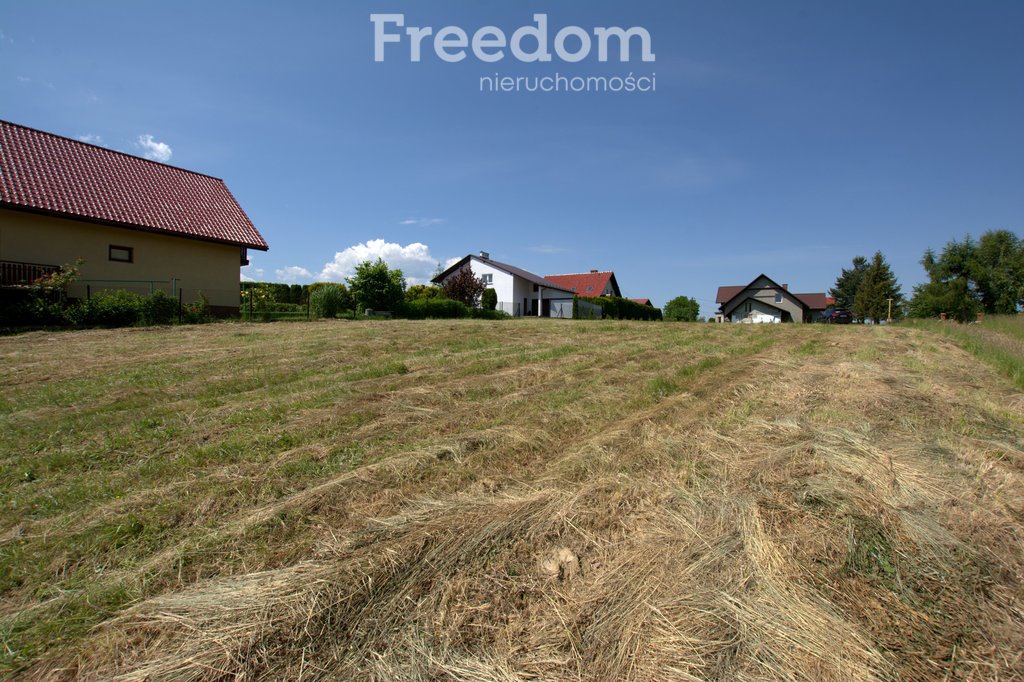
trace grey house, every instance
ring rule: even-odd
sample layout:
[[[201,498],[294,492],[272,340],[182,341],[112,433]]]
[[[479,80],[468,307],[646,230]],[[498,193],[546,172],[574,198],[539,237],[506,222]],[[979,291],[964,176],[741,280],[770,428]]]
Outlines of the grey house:
[[[762,273],[747,285],[719,287],[716,300],[720,307],[716,315],[716,321],[721,322],[754,323],[813,322],[829,304],[825,293],[790,293],[787,283],[780,285]]]

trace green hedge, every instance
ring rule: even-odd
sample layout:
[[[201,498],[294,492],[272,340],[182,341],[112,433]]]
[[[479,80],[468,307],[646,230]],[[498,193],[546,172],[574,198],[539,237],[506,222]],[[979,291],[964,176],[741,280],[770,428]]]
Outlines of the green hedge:
[[[469,317],[471,313],[470,309],[461,302],[443,298],[423,299],[407,302],[399,312],[400,316],[410,319],[452,319]]]
[[[635,320],[662,320],[662,311],[657,308],[637,303],[626,298],[614,297],[587,298],[581,296],[583,300],[602,307],[602,319]]]
[[[482,308],[475,308],[470,310],[472,319],[500,320],[511,319],[511,315],[501,310]]]

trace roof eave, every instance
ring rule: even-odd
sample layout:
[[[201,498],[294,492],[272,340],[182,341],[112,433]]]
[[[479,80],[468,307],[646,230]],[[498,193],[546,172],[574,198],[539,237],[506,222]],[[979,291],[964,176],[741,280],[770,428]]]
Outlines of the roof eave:
[[[0,208],[67,220],[149,233],[166,236],[205,242],[244,247],[261,251],[269,251],[269,245],[265,243],[259,244],[194,235],[129,223],[101,219],[60,212],[42,208],[25,206],[4,201],[0,201]]]

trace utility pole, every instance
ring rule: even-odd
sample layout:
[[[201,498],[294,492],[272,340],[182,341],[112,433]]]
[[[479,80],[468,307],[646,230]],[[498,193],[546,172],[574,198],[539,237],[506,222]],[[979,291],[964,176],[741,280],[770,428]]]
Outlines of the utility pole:
[[[892,298],[888,298],[888,312],[887,323],[892,323],[892,307],[894,299]]]

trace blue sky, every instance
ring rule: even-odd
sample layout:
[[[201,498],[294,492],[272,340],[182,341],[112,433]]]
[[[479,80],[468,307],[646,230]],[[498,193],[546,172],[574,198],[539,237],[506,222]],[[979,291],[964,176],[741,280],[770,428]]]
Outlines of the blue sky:
[[[1024,3],[1009,1],[740,2],[736,1],[527,2],[52,2],[0,3],[0,118],[157,159],[223,178],[272,248],[254,255],[246,276],[268,281],[343,277],[360,258],[381,254],[415,280],[428,279],[436,263],[479,251],[543,275],[612,268],[626,296],[649,297],[658,305],[679,294],[696,297],[710,315],[717,285],[746,283],[762,271],[800,291],[825,291],[853,256],[883,250],[907,292],[924,277],[918,262],[925,248],[1000,227],[1024,234]],[[384,62],[374,62],[372,13],[403,13],[407,26],[458,26],[470,33],[491,24],[508,34],[547,13],[550,44],[561,27],[640,26],[650,31],[655,61],[597,62],[596,51],[582,62],[521,63],[510,56],[492,65],[470,56],[459,64],[438,60],[427,38],[421,63],[410,63],[407,42],[386,46]],[[656,76],[655,92],[481,93],[480,77],[502,76]]]

